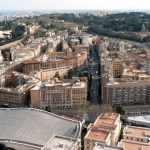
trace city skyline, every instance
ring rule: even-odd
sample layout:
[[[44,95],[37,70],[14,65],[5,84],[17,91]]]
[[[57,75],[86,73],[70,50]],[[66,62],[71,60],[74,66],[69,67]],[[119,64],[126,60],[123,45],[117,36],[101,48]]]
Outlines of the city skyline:
[[[60,4],[60,0],[35,0],[28,0],[24,1],[16,0],[12,0],[12,5],[10,5],[10,1],[8,0],[0,0],[0,9],[3,10],[62,10],[85,9],[93,9],[112,10],[150,10],[150,2],[147,0],[130,0],[122,1],[122,2],[119,0],[86,0],[80,1],[82,0],[61,0],[61,2]]]

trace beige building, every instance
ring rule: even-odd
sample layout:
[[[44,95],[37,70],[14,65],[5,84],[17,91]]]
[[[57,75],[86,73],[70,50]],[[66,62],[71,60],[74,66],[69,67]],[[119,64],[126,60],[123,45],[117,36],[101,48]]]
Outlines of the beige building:
[[[40,79],[41,80],[48,80],[54,78],[56,74],[58,74],[60,78],[61,76],[63,78],[66,74],[67,76],[68,71],[72,68],[71,67],[65,66],[63,67],[56,68],[50,69],[41,70],[37,72],[36,72],[34,76]]]
[[[102,142],[106,144],[107,145],[111,145],[113,146],[117,144],[120,134],[121,130],[121,126],[120,115],[115,113],[105,113],[98,117],[94,123],[89,126],[89,130],[86,136],[85,137],[84,142],[85,150],[90,150],[94,148],[95,142]],[[99,134],[100,132],[100,136]]]
[[[150,129],[148,128],[141,127],[131,126],[126,126],[123,131],[123,139],[126,140],[138,142],[143,143],[149,143],[150,141],[150,135],[149,137],[150,133]]]
[[[29,105],[30,93],[30,89],[34,87],[37,82],[38,84],[39,80],[31,77],[26,76],[22,74],[16,72],[12,72],[12,73],[8,75],[4,75],[4,80],[2,75],[0,79],[4,81],[2,82],[1,80],[0,94],[0,106],[5,105],[7,105],[9,107],[23,107],[27,105]]]
[[[55,59],[50,57],[49,55],[48,58],[49,56],[48,60],[44,61],[35,59],[36,60],[28,60],[23,62],[24,68],[23,66],[24,73],[30,74],[28,73],[34,73],[38,71],[46,69],[50,69],[55,68],[62,67],[66,66],[74,68],[79,67],[85,67],[87,64],[87,52],[83,52],[85,53],[81,53],[76,55],[68,56],[63,58],[59,58]]]
[[[63,67],[66,66],[66,62],[65,64],[64,60],[60,59],[59,60],[55,60],[43,62],[38,60],[28,60],[23,62],[24,67],[23,68],[24,73],[31,74],[29,73],[34,73],[41,70],[50,69],[59,67]]]
[[[73,52],[77,53],[86,52],[89,54],[89,46],[77,45],[72,47],[73,51]]]
[[[123,149],[124,150],[150,150],[150,145],[146,143],[133,142],[133,141],[126,140],[122,140],[118,143],[118,147],[122,147]]]
[[[113,104],[123,105],[140,104],[149,104],[150,102],[150,81],[137,81],[135,82],[117,82],[107,83],[103,88],[103,103],[110,104],[115,105]]]
[[[31,107],[45,108],[47,107],[51,109],[66,108],[70,108],[74,107],[83,106],[86,104],[87,96],[87,82],[78,80],[77,79],[69,80],[61,80],[55,79],[48,82],[43,83],[39,85],[38,85],[32,89],[31,90]]]
[[[94,149],[92,150],[125,150],[123,148],[119,147],[109,146],[102,143],[96,143]]]
[[[113,77],[116,78],[120,78],[122,76],[123,70],[123,62],[121,61],[114,61],[112,65],[113,65]]]
[[[91,128],[88,132],[84,139],[84,150],[93,150],[96,142],[98,142],[108,145],[110,145],[111,137],[111,133],[107,131],[103,131],[95,128]]]
[[[131,81],[129,82],[138,81],[150,81],[150,75],[148,75],[147,76],[146,71],[137,69],[134,69],[131,65],[128,69],[124,69],[124,71],[122,75],[121,81],[124,82]]]
[[[30,34],[36,33],[34,32],[41,26],[37,24],[33,24],[31,25],[26,26],[26,32]]]
[[[150,129],[148,128],[133,126],[126,126],[125,128],[124,126],[123,133],[123,139],[118,143],[118,147],[122,147],[125,150],[150,150],[150,143],[149,145],[150,139]]]
[[[146,71],[144,70],[137,69],[131,65],[127,69],[127,65],[124,69],[123,72],[121,71],[120,78],[118,79],[111,77],[110,76],[109,81],[107,80],[105,80],[105,82],[102,82],[102,98],[103,102],[109,104],[116,105],[114,104],[122,105],[141,104],[149,104],[150,102],[150,75],[146,74]],[[106,75],[103,77],[102,75],[102,81],[103,81],[104,77],[109,77]]]

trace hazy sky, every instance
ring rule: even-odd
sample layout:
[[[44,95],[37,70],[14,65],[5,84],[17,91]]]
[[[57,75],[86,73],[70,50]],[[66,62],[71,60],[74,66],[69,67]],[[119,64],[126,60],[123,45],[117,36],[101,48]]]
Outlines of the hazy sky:
[[[150,0],[0,0],[0,10],[2,9],[6,9],[6,10],[10,9],[17,10],[30,10],[34,9],[35,10],[37,9],[42,10],[47,9],[45,10],[56,9],[145,9],[150,10]]]

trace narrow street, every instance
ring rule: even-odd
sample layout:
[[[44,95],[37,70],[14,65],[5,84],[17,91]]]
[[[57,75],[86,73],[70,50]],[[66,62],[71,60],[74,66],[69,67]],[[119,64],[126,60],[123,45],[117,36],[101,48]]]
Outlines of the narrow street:
[[[92,76],[91,79],[90,95],[90,99],[91,103],[92,104],[96,105],[100,103],[100,98],[99,93],[100,87],[99,83],[100,85],[99,79],[100,75],[98,74],[100,74],[99,65],[99,59],[97,55],[93,46],[91,46],[90,51],[90,59],[89,64],[91,76]]]

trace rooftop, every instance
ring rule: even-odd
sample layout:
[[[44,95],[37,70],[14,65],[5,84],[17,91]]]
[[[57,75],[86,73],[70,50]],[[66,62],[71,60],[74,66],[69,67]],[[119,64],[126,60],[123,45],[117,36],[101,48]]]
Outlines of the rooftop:
[[[126,150],[150,150],[150,145],[136,142],[128,141],[124,140],[120,140],[122,141],[118,143],[118,147],[122,147]]]
[[[123,150],[123,148],[117,147],[108,146],[104,144],[100,143],[96,143],[96,144],[93,150]]]
[[[131,121],[138,121],[136,122],[146,123],[150,124],[150,115],[145,115],[147,116],[138,116],[128,117],[128,120]]]
[[[51,71],[55,71],[63,69],[71,69],[71,66],[64,66],[62,67],[61,67],[49,69],[40,70],[39,72],[46,72]]]
[[[98,141],[105,141],[110,134],[109,132],[104,131],[94,128],[96,129],[92,128],[94,129],[90,129],[86,136],[86,138],[90,139],[94,139]]]
[[[146,128],[133,126],[126,126],[124,129],[124,134],[127,135],[139,137],[145,137],[149,138],[150,134],[150,128]]]
[[[118,114],[114,113],[106,113],[102,115],[98,117],[99,118],[95,121],[94,126],[100,127],[99,126],[106,128],[104,127],[109,128],[114,128],[115,126],[116,119],[118,118]]]
[[[28,109],[24,108],[19,108],[21,109],[0,109],[0,141],[2,140],[7,141],[11,140],[12,141],[16,141],[33,144],[34,145],[45,145],[55,134],[57,135],[69,137],[74,138],[79,138],[80,136],[80,131],[81,129],[80,122],[65,118],[51,113],[36,109],[31,109],[33,108]]]
[[[77,140],[72,138],[62,137],[58,136],[54,136],[44,147],[43,149],[56,150],[72,150],[72,149],[77,142]]]
[[[112,87],[110,86],[117,87],[137,87],[146,86],[150,86],[150,81],[138,81],[134,82],[130,81],[132,82],[120,82],[108,83],[107,86]]]
[[[6,74],[1,76],[1,84],[2,84],[4,85],[0,87],[0,92],[4,92],[15,93],[21,93],[30,89],[36,84],[39,82],[39,79],[25,75],[18,72],[11,72],[10,74]]]
[[[55,79],[44,82],[40,85],[48,87],[62,86],[63,87],[76,89],[77,88],[84,88],[86,86],[85,82],[83,82],[78,80],[74,81],[76,80],[60,80],[56,78]]]
[[[39,64],[43,61],[33,60],[27,60],[22,63],[24,64]]]

